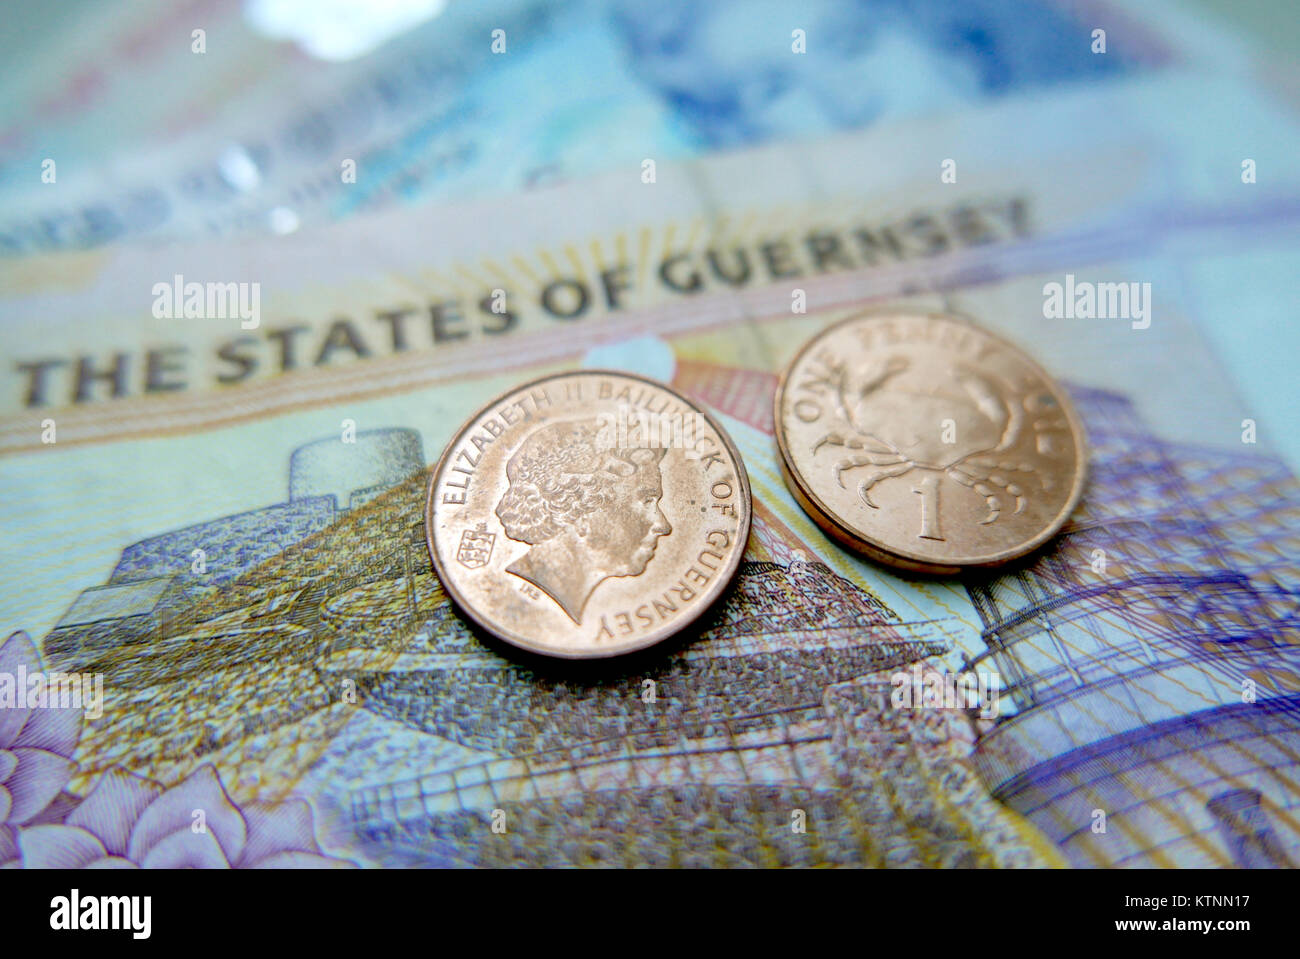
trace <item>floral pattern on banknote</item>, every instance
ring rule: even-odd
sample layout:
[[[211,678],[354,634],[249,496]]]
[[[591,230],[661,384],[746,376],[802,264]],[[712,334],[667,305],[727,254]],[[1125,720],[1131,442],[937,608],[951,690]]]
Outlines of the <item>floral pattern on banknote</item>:
[[[118,767],[110,768],[83,799],[64,791],[77,767],[71,759],[82,727],[82,709],[57,707],[17,707],[0,710],[0,865],[33,868],[163,868],[346,867],[353,863],[324,854],[315,839],[312,810],[302,801],[233,803],[211,764],[202,765],[181,782],[169,788]],[[11,676],[21,667],[31,675],[42,668],[34,646],[26,633],[16,632],[0,648],[0,666]]]

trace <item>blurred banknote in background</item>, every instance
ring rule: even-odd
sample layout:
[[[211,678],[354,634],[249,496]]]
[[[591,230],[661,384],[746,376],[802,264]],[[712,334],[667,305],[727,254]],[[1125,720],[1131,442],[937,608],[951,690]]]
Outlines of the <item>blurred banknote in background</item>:
[[[244,4],[142,2],[110,8],[17,53],[34,65],[0,102],[0,182],[4,183],[0,251],[10,254],[95,246],[123,239],[286,231],[388,205],[520,189],[622,166],[858,128],[932,111],[974,105],[1001,97],[1157,70],[1193,56],[1183,39],[1116,12],[1106,55],[1091,53],[1086,7],[1026,0],[949,3],[632,2],[597,0],[406,4],[425,18],[375,51],[387,21],[371,11],[358,18],[351,4],[261,0]],[[33,190],[30,176],[47,157],[59,163],[60,190]],[[795,30],[816,38],[811,55],[792,53]]]
[[[14,708],[0,735],[18,765],[0,767],[0,861],[24,865],[690,865],[1291,866],[1300,858],[1300,527],[1293,331],[1273,330],[1300,262],[1300,158],[1293,103],[1268,91],[1228,39],[1208,74],[1205,37],[1171,6],[1161,26],[1097,3],[728,4],[413,4],[408,18],[333,31],[270,2],[80,20],[67,48],[18,80],[59,99],[6,98],[0,314],[7,350],[0,378],[1,677],[62,672],[82,709]],[[431,568],[423,524],[428,465],[471,411],[524,379],[578,366],[623,369],[660,379],[715,412],[741,451],[754,487],[754,528],[737,584],[684,642],[651,655],[583,669],[524,659],[479,635],[451,606]],[[836,547],[790,498],[776,464],[771,407],[777,376],[803,341],[832,321],[882,305],[952,309],[1015,341],[1066,382],[1087,429],[1092,456],[1083,504],[1048,550],[1005,572],[923,580],[885,571]],[[211,832],[190,840],[192,808],[207,809]],[[51,153],[58,179],[39,181]]]

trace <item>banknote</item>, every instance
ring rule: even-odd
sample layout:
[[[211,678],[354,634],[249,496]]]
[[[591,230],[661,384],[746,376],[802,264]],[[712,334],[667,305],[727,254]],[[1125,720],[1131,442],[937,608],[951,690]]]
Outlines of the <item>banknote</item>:
[[[1165,11],[1040,0],[920,3],[667,2],[505,0],[424,5],[440,13],[341,63],[303,53],[322,46],[332,7],[286,0],[255,3],[133,4],[35,33],[46,42],[15,53],[31,65],[0,99],[0,251],[9,254],[96,246],[123,240],[283,232],[387,206],[516,190],[626,166],[826,134],[1050,89],[1091,84],[1192,64],[1236,62],[1231,37],[1220,32],[1206,42]],[[260,18],[278,25],[268,38],[255,29]]]
[[[1045,104],[1007,102],[962,116],[661,165],[650,183],[633,167],[584,182],[453,206],[413,208],[275,239],[147,251],[129,246],[0,264],[8,358],[0,386],[0,536],[8,562],[0,573],[0,696],[58,677],[59,689],[9,714],[0,743],[18,757],[0,859],[24,865],[650,865],[1290,866],[1300,854],[1294,755],[1300,750],[1300,488],[1280,442],[1296,388],[1280,383],[1268,409],[1241,393],[1197,321],[1196,281],[1230,249],[1263,262],[1295,255],[1297,205],[1283,187],[1248,192],[1236,144],[1180,141],[1156,122],[1145,137],[1117,115],[1156,116],[1188,101],[1186,85],[1144,81],[1106,95],[1053,96],[1049,105],[1068,142],[1026,135]],[[470,627],[447,599],[430,565],[423,525],[428,466],[460,423],[485,401],[529,377],[586,365],[651,375],[711,409],[737,444],[753,484],[753,531],[735,586],[676,647],[592,669],[522,658]],[[835,547],[789,496],[776,465],[771,409],[777,375],[807,336],[852,313],[883,304],[956,310],[1019,344],[1066,383],[1089,434],[1089,482],[1080,508],[1048,550],[1005,572],[934,580],[896,575]],[[1233,103],[1229,108],[1259,155],[1288,170],[1281,128]]]

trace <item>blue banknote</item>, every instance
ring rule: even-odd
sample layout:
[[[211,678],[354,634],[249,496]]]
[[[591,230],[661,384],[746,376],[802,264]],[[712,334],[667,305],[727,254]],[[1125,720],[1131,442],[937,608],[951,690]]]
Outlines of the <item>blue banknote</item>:
[[[1121,30],[1103,56],[1093,51],[1092,24],[1069,5],[1045,0],[954,4],[895,0],[804,4],[789,2],[634,3],[630,0],[504,1],[449,5],[441,14],[348,63],[315,62],[287,42],[269,43],[226,5],[201,55],[190,52],[189,22],[178,18],[166,32],[97,41],[106,51],[129,49],[137,76],[120,77],[80,59],[87,32],[55,23],[36,41],[44,66],[41,80],[11,80],[0,89],[0,159],[0,251],[9,255],[101,245],[126,239],[283,232],[390,205],[527,188],[592,173],[729,149],[813,137],[1065,84],[1101,81],[1159,65],[1172,57],[1167,42],[1151,33]],[[66,174],[51,183],[42,179],[48,160]],[[308,4],[302,17],[325,15]]]

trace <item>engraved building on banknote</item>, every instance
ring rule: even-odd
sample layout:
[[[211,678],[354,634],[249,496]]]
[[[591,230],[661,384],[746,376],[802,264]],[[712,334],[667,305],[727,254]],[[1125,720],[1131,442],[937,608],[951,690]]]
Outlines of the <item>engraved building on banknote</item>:
[[[293,451],[289,466],[289,500],[153,536],[125,547],[106,584],[82,591],[45,641],[45,652],[67,666],[82,663],[97,652],[140,639],[169,634],[172,621],[190,606],[274,556],[330,526],[337,520],[424,467],[422,441],[418,432],[401,429],[360,431],[346,441],[340,436],[307,443]]]
[[[987,648],[972,664],[977,670],[995,662],[1016,710],[979,741],[975,760],[992,794],[1034,822],[1076,865],[1279,866],[1300,864],[1300,811],[1296,800],[1300,769],[1300,517],[1295,479],[1283,462],[1249,452],[1226,452],[1161,442],[1152,435],[1124,396],[1078,387],[1073,392],[1092,444],[1091,490],[1054,548],[1026,569],[967,583]]]
[[[1076,388],[1076,401],[1091,433],[1093,493],[1054,547],[1026,568],[968,583],[987,651],[970,665],[981,670],[992,659],[1007,685],[1004,718],[977,741],[970,759],[990,794],[1027,818],[1076,865],[1281,865],[1300,861],[1294,817],[1300,674],[1297,600],[1300,517],[1295,480],[1281,461],[1158,441],[1123,395]],[[561,685],[538,696],[538,678],[498,676],[508,664],[464,661],[417,675],[363,677],[371,707],[497,754],[500,759],[353,793],[353,813],[360,833],[386,847],[442,851],[450,862],[478,861],[453,838],[483,809],[501,806],[532,828],[568,836],[575,849],[601,848],[628,856],[629,837],[661,832],[664,815],[707,823],[709,839],[741,861],[765,861],[756,852],[780,833],[771,810],[802,804],[818,822],[855,823],[858,828],[823,837],[813,858],[780,843],[774,862],[876,862],[873,844],[896,851],[899,862],[945,862],[944,855],[984,856],[977,843],[962,840],[961,816],[925,806],[926,783],[951,781],[966,764],[927,766],[923,745],[935,734],[889,726],[906,718],[868,705],[875,676],[867,662],[807,661],[807,651],[766,661],[756,648],[724,665],[705,655],[671,675],[657,674],[665,690],[689,689],[688,702],[665,703],[640,730],[617,694]],[[820,609],[826,572],[780,564],[743,570],[738,604],[757,625],[773,607]],[[491,701],[452,717],[456,698],[428,683],[467,683],[480,668],[487,695],[514,690],[515,704]],[[881,756],[901,742],[909,762],[945,772],[929,779]],[[756,772],[771,760],[787,748],[794,764],[765,782]],[[718,763],[708,776],[675,781],[671,769]],[[764,600],[763,573],[793,592],[775,603]],[[669,852],[689,860],[700,853],[686,829]],[[635,849],[632,861],[676,861],[662,849]],[[762,707],[729,716],[718,708],[738,699]],[[504,861],[531,861],[527,843],[502,854]],[[744,415],[725,390],[710,398],[735,415]],[[854,721],[841,721],[833,706],[852,700]],[[788,714],[780,707],[819,699],[822,706]],[[778,702],[785,686],[807,692]],[[475,720],[485,710],[505,729]],[[692,649],[711,647],[707,634]]]
[[[107,587],[81,594],[45,646],[105,675],[117,698],[87,734],[86,756],[167,781],[207,761],[234,772],[274,751],[306,766],[331,747],[319,724],[351,688],[374,747],[351,758],[337,795],[360,849],[376,861],[424,863],[875,864],[1050,864],[1057,851],[1033,845],[991,793],[1077,864],[1278,865],[1300,862],[1296,817],[1300,625],[1297,621],[1300,494],[1283,463],[1247,452],[1230,455],[1156,440],[1123,396],[1075,389],[1092,445],[1092,492],[1057,544],[1027,567],[967,584],[986,648],[971,665],[995,664],[1006,685],[1003,718],[978,740],[963,715],[889,709],[889,674],[907,663],[948,654],[952,643],[932,621],[907,622],[865,590],[809,556],[807,546],[757,499],[751,548],[731,595],[693,641],[587,679],[542,668],[483,643],[452,610],[431,569],[423,532],[424,463],[418,435],[393,431],[378,471],[348,458],[335,439],[302,447],[290,463],[289,503],[208,522],[126,547]],[[769,433],[771,378],[737,388],[734,376],[685,368],[678,386]],[[499,843],[468,841],[495,808],[507,811],[511,830]],[[447,757],[432,766],[410,765],[395,753],[411,736]],[[175,631],[139,627],[170,601],[176,603]],[[213,583],[192,572],[194,548],[205,548]],[[792,831],[792,811],[806,815],[807,834]]]
[[[357,673],[357,681],[372,711],[466,746],[507,756],[559,750],[589,756],[625,749],[674,746],[684,738],[781,731],[793,715],[818,711],[827,685],[946,651],[945,645],[911,636],[875,598],[820,563],[744,561],[729,599],[690,644],[623,677],[623,670],[604,669],[602,683],[575,683],[533,672],[477,643],[434,584],[424,606],[437,610],[403,650],[418,669]],[[401,621],[401,602],[386,604],[382,598],[400,599],[391,580],[362,586],[327,602],[322,617],[344,644],[372,644]],[[645,677],[654,680],[655,697],[651,705],[628,693],[629,684],[638,690]],[[424,593],[424,584],[417,578],[416,595]]]
[[[837,705],[835,724],[825,719],[827,687],[946,653],[950,646],[926,624],[906,624],[880,600],[810,556],[773,515],[757,504],[751,552],[728,599],[691,643],[584,681],[563,670],[548,673],[482,642],[452,610],[430,567],[422,520],[426,479],[422,465],[384,494],[356,504],[357,473],[336,463],[326,483],[300,483],[300,454],[290,470],[293,495],[325,499],[325,525],[298,542],[276,507],[231,517],[127,547],[117,567],[142,581],[188,577],[183,567],[196,543],[214,544],[233,521],[254,524],[237,534],[268,553],[255,566],[226,571],[221,584],[178,606],[170,629],[137,635],[121,617],[101,616],[95,645],[63,625],[46,639],[46,651],[63,648],[71,661],[105,675],[111,692],[105,715],[85,736],[87,777],[118,764],[164,781],[186,775],[197,763],[213,763],[234,782],[271,747],[308,765],[331,746],[319,723],[342,706],[344,689],[381,735],[351,767],[361,784],[351,795],[355,834],[377,861],[449,862],[504,861],[544,863],[599,861],[602,848],[647,863],[858,863],[863,857],[863,807],[888,820],[892,806],[868,787],[834,788],[854,770],[832,771],[838,725],[858,721],[864,704],[849,696]],[[470,824],[502,803],[511,811],[511,845],[482,847],[456,839]],[[411,737],[457,759],[430,769],[391,757]],[[812,844],[789,828],[791,809],[805,813],[820,837]],[[662,841],[666,822],[683,825],[675,840]],[[564,850],[544,837],[571,836]]]

